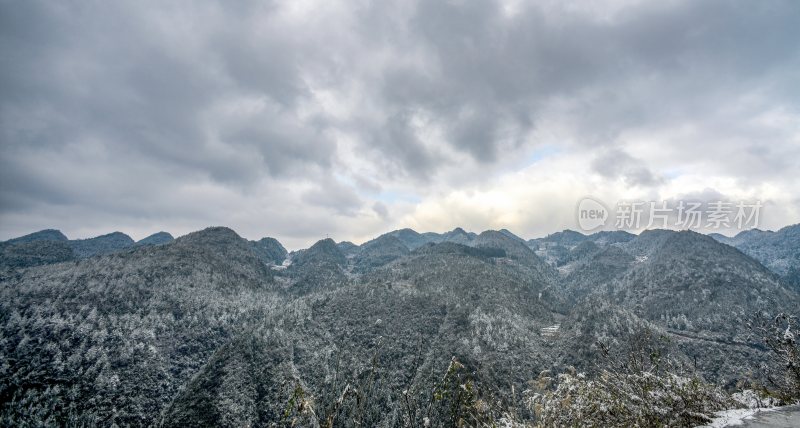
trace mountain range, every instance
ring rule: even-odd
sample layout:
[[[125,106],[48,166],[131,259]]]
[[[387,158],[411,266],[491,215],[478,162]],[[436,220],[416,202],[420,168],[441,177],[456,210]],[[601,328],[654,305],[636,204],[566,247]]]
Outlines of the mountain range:
[[[268,426],[283,423],[290,409],[302,400],[319,418],[332,417],[337,426],[401,426],[423,416],[437,392],[432,388],[457,361],[467,369],[486,402],[514,407],[539,373],[576,369],[589,373],[598,370],[598,345],[624,354],[634,332],[645,328],[667,341],[675,360],[705,380],[731,389],[744,380],[759,378],[758,366],[768,351],[747,325],[753,315],[800,312],[800,289],[795,281],[799,266],[800,242],[797,224],[774,232],[748,231],[731,238],[685,231],[603,232],[587,235],[568,230],[528,241],[507,231],[420,233],[408,228],[389,232],[361,245],[324,239],[303,250],[288,252],[274,237],[250,242],[226,227],[213,227],[174,239],[164,231],[137,242],[119,232],[85,240],[70,240],[57,230],[46,230],[0,243],[0,350],[3,360],[0,388],[0,419],[3,425],[63,425]]]

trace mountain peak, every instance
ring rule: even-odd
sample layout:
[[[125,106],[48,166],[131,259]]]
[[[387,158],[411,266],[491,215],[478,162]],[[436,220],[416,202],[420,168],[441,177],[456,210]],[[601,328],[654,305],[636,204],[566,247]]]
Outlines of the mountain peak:
[[[525,240],[520,237],[512,232],[505,228],[503,228],[498,231],[508,237],[523,243],[525,243]]]
[[[385,234],[363,244],[361,247],[362,250],[368,250],[372,248],[391,246],[404,247],[407,251],[407,246],[399,239],[395,236]]]
[[[218,245],[236,243],[244,240],[234,231],[227,227],[216,226],[214,227],[209,227],[202,230],[190,233],[177,239],[176,241],[185,244],[201,244]]]
[[[404,245],[410,249],[414,249],[419,247],[431,241],[430,237],[419,233],[412,229],[408,228],[401,229],[386,233],[384,236],[387,235],[393,236],[400,240]]]
[[[648,257],[669,264],[674,260],[684,260],[694,258],[701,259],[710,264],[715,263],[721,266],[735,263],[739,266],[746,265],[750,268],[760,271],[766,271],[766,269],[754,260],[732,247],[718,241],[712,237],[707,235],[688,230],[680,231],[664,231],[651,235],[655,238],[652,242],[651,249],[648,253]]]
[[[68,239],[60,230],[54,229],[45,229],[36,232],[15,238],[5,241],[5,243],[20,243],[38,241],[67,241]]]
[[[318,241],[308,249],[312,249],[316,247],[319,248],[334,248],[336,244],[334,240],[330,238],[325,238]]]
[[[501,231],[491,230],[487,230],[478,235],[474,242],[476,247],[489,247],[502,249],[507,253],[508,257],[528,262],[533,262],[536,266],[543,263],[535,254],[524,242],[509,236]]]
[[[446,241],[453,242],[466,245],[470,245],[471,241],[477,237],[477,235],[473,233],[467,232],[460,227],[457,227],[451,231],[445,233],[441,236],[441,240]]]
[[[347,256],[355,255],[359,250],[359,246],[349,241],[341,241],[336,244],[340,251]]]
[[[355,256],[355,267],[357,271],[366,271],[386,264],[409,253],[409,249],[403,242],[393,235],[382,235],[377,238],[367,242],[359,247]]]
[[[286,258],[288,253],[284,246],[276,239],[271,237],[264,237],[257,241],[250,241],[252,247],[259,259],[268,264],[280,265]]]
[[[345,255],[338,247],[333,239],[329,238],[325,238],[316,242],[316,243],[306,250],[298,254],[297,258],[293,261],[293,265],[304,265],[314,263],[333,263],[340,266],[346,264],[347,260]]]
[[[544,241],[555,242],[562,245],[576,245],[583,241],[587,239],[587,236],[579,232],[568,229],[566,229],[560,232],[556,232],[545,237]]]
[[[168,232],[160,231],[140,240],[135,243],[138,245],[157,245],[167,243],[173,241],[174,237]]]
[[[129,236],[121,232],[113,232],[108,234],[86,239],[74,240],[69,241],[70,246],[72,247],[75,254],[78,258],[85,258],[100,255],[109,254],[135,245],[134,240]]]

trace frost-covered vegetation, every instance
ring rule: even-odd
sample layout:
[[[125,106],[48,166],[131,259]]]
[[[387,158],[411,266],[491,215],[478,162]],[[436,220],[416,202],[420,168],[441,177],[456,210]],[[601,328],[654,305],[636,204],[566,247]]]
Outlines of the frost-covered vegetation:
[[[761,368],[764,373],[764,382],[759,385],[765,394],[787,404],[800,401],[800,341],[797,336],[800,332],[800,323],[797,316],[785,313],[781,313],[772,318],[762,316],[753,323],[753,327],[758,337],[762,338],[765,344],[772,352],[769,359],[762,364]]]
[[[590,377],[572,370],[553,376],[548,372],[543,372],[526,393],[526,404],[534,411],[536,425],[549,427],[590,426],[622,427],[641,426],[693,426],[709,421],[713,412],[737,406],[736,402],[721,389],[707,383],[696,374],[689,371],[670,356],[665,338],[654,338],[651,330],[641,330],[631,335],[629,341],[631,348],[623,353],[612,354],[612,350],[602,343],[597,343],[601,358],[596,376]]]
[[[604,426],[688,425],[703,420],[714,410],[737,405],[726,396],[742,385],[776,396],[795,387],[784,368],[796,366],[796,324],[797,292],[753,260],[734,249],[696,234],[658,233],[637,237],[597,235],[584,245],[580,234],[565,234],[558,245],[569,245],[569,272],[560,273],[509,232],[421,234],[408,230],[394,232],[357,247],[323,239],[309,249],[288,254],[276,240],[246,241],[227,228],[212,228],[172,240],[160,235],[154,245],[133,245],[99,256],[57,258],[49,247],[71,250],[65,237],[52,231],[3,245],[0,279],[0,425],[330,426],[427,427],[476,426],[575,426],[605,420]],[[753,312],[768,316],[769,323],[743,323]],[[284,270],[271,269],[289,257]],[[28,256],[39,266],[21,263]],[[644,252],[648,260],[634,262]],[[767,360],[772,370],[760,369]]]

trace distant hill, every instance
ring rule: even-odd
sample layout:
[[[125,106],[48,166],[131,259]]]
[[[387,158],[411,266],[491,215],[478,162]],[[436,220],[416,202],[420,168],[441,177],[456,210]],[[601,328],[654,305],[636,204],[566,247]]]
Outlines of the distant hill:
[[[453,230],[440,235],[440,238],[438,242],[450,242],[468,245],[478,236],[475,233],[467,232],[463,229],[459,227]]]
[[[535,279],[543,284],[554,285],[557,275],[554,269],[548,265],[533,252],[524,242],[499,231],[485,231],[472,240],[473,245],[480,248],[497,248],[501,249],[506,253],[506,257],[513,259],[528,269]]]
[[[529,240],[528,243],[533,246],[540,243],[546,243],[570,247],[578,244],[588,239],[587,235],[567,229],[563,231],[551,234],[543,238],[533,239]]]
[[[329,238],[327,238],[317,242],[311,247],[298,255],[292,262],[292,266],[320,265],[325,264],[329,264],[339,266],[344,266],[347,262],[346,258],[333,240]]]
[[[173,236],[171,234],[162,231],[151,235],[136,242],[137,245],[158,245],[168,243],[174,240]]]
[[[85,258],[100,255],[109,254],[127,248],[134,246],[135,242],[130,236],[120,232],[115,232],[108,234],[93,238],[69,241],[69,242],[77,258]]]
[[[293,256],[289,267],[286,272],[292,279],[288,290],[296,294],[302,295],[328,288],[339,287],[349,282],[344,269],[348,262],[347,258],[332,239],[327,238],[317,242],[309,248]]]
[[[775,232],[754,229],[741,232],[731,239],[719,234],[710,234],[715,239],[729,245],[733,246],[762,263],[765,266],[782,277],[788,278],[800,271],[800,224],[785,227]]]
[[[258,257],[264,262],[268,264],[280,265],[287,257],[288,255],[287,251],[279,241],[274,238],[266,237],[256,241],[251,241],[251,244]]]
[[[503,228],[505,229],[500,229],[499,232],[515,240],[525,243],[524,239],[518,236],[507,229]]]
[[[637,235],[622,231],[602,231],[587,235],[571,230],[565,230],[540,238],[527,240],[527,245],[535,251],[537,255],[551,265],[558,268],[564,274],[568,274],[572,268],[571,264],[577,261],[583,256],[588,254],[588,248],[603,247],[610,245],[621,246],[635,239]]]
[[[354,270],[364,272],[384,265],[394,260],[404,256],[410,252],[407,246],[396,237],[392,235],[383,235],[375,239],[367,242],[360,246],[355,253],[354,262]]]
[[[336,244],[340,251],[347,256],[354,254],[358,250],[359,246],[349,241],[343,241]]]
[[[386,234],[396,238],[406,246],[409,250],[413,250],[426,244],[446,242],[451,242],[468,245],[478,236],[474,233],[468,232],[459,227],[441,234],[432,232],[419,233],[411,229],[402,229],[390,232]]]
[[[93,238],[80,240],[68,240],[64,234],[57,230],[47,229],[0,243],[0,266],[8,268],[20,268],[55,263],[107,254],[132,247],[136,244],[130,237],[122,233],[117,232]]]
[[[408,249],[412,250],[428,243],[435,242],[438,236],[437,234],[421,234],[411,229],[401,229],[395,231],[389,232],[385,235],[393,236],[405,245]]]
[[[17,241],[11,244],[0,244],[0,268],[8,268],[15,269],[68,261],[76,259],[74,252],[68,241],[64,240],[33,240],[29,241]]]
[[[46,229],[3,242],[3,244],[14,244],[41,241],[67,241],[68,239],[61,231],[54,229]]]

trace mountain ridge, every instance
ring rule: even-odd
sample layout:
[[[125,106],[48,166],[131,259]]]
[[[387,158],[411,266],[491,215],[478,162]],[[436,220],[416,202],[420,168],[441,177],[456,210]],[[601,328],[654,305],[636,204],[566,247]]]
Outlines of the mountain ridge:
[[[370,407],[362,422],[370,426],[400,426],[405,391],[411,391],[412,404],[423,406],[454,358],[468,368],[472,380],[495,399],[509,404],[521,398],[510,391],[524,391],[542,370],[562,372],[573,366],[592,373],[599,343],[607,344],[619,358],[635,346],[635,331],[646,330],[669,339],[676,363],[697,362],[693,369],[701,378],[732,388],[768,354],[752,337],[746,325],[750,316],[800,307],[800,294],[754,258],[733,247],[694,232],[652,231],[630,238],[623,234],[557,235],[554,242],[538,241],[535,249],[501,230],[472,234],[459,228],[447,234],[421,234],[408,230],[385,234],[359,246],[322,239],[307,249],[283,255],[276,240],[248,241],[228,227],[210,227],[158,245],[129,246],[118,251],[34,266],[8,266],[0,275],[1,350],[12,362],[0,387],[2,420],[20,423],[21,401],[39,414],[67,421],[71,408],[87,426],[104,419],[122,425],[275,424],[289,402],[301,393],[316,403],[336,403],[345,384],[373,391],[344,408]],[[27,255],[36,258],[38,249],[56,245],[69,249],[68,241],[35,241],[4,246],[29,249]],[[71,392],[53,386],[52,378],[77,387]],[[410,250],[401,237],[417,246]],[[323,404],[314,411],[328,412]]]

